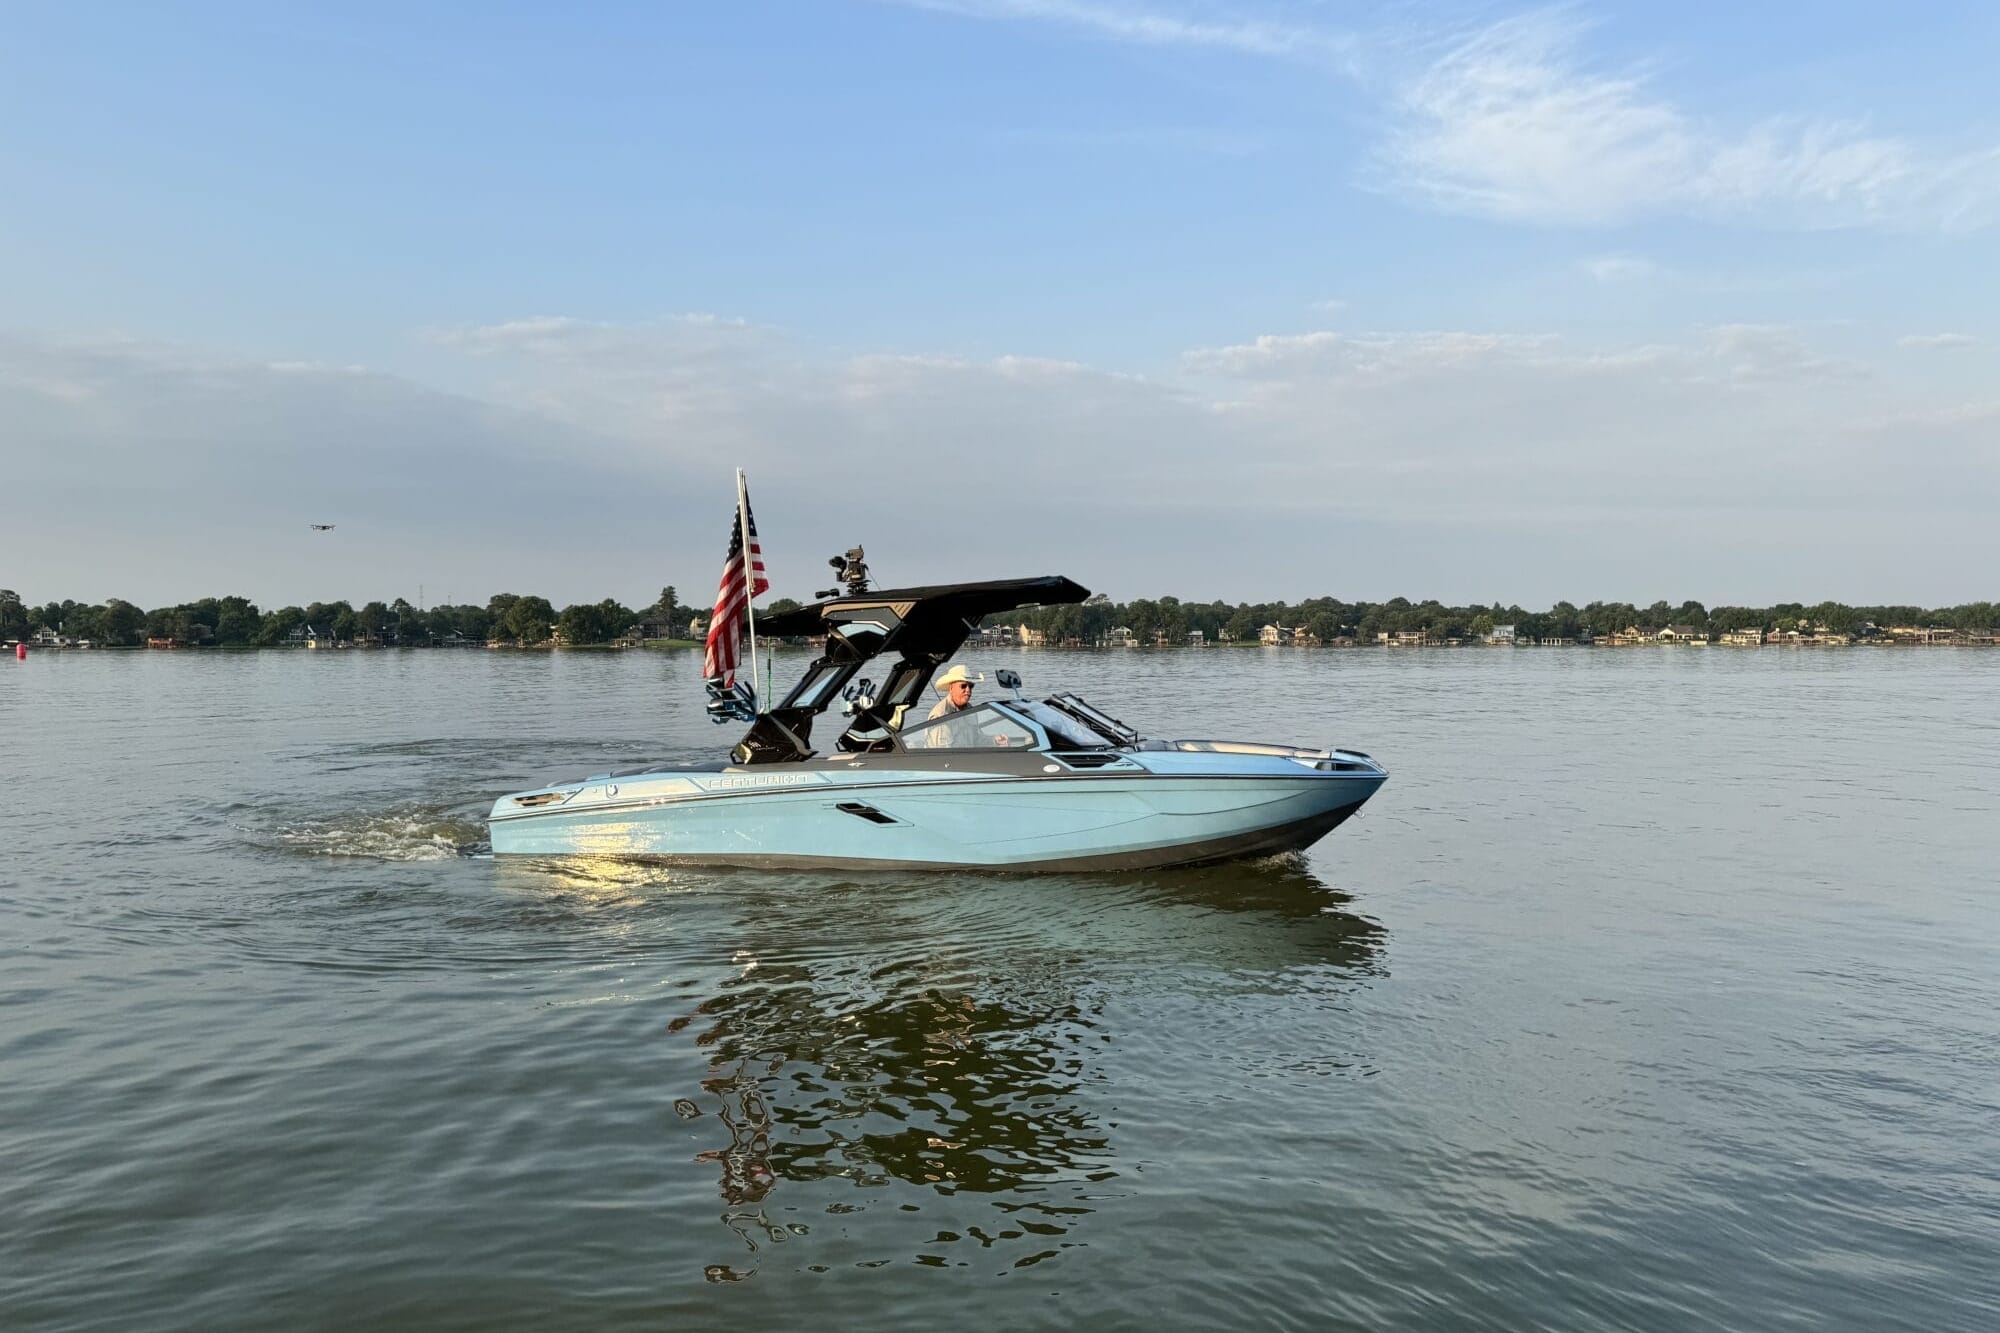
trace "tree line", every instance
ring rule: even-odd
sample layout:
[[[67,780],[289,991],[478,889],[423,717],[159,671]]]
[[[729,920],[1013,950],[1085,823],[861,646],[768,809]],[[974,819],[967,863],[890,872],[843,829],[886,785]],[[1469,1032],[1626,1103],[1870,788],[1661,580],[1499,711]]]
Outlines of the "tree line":
[[[641,625],[651,625],[663,637],[685,637],[690,621],[704,611],[679,605],[675,588],[667,586],[653,605],[633,610],[611,599],[556,608],[544,597],[499,593],[484,603],[417,607],[404,598],[354,605],[344,600],[265,610],[241,596],[212,597],[148,610],[116,597],[96,605],[69,600],[32,605],[10,590],[0,588],[0,640],[27,640],[44,628],[72,641],[86,640],[104,646],[137,646],[153,638],[192,645],[281,646],[307,631],[342,642],[378,642],[420,646],[454,642],[540,644],[557,639],[570,644],[609,643]]]
[[[2000,625],[1991,601],[1942,608],[1785,603],[1759,608],[1659,601],[1644,607],[1622,602],[1558,603],[1544,612],[1515,606],[1449,606],[1436,601],[1347,602],[1332,598],[1251,603],[1185,602],[1171,595],[1117,603],[1100,594],[1081,604],[1033,608],[991,618],[992,622],[1029,626],[1044,632],[1051,642],[1100,643],[1114,628],[1125,627],[1144,643],[1158,636],[1181,643],[1190,631],[1254,641],[1264,624],[1303,628],[1324,642],[1347,636],[1366,642],[1380,634],[1419,631],[1441,638],[1481,638],[1500,625],[1513,625],[1520,638],[1604,636],[1632,627],[1653,631],[1675,624],[1717,635],[1739,629],[1823,626],[1835,633],[1853,633],[1865,624],[1946,626],[1967,631]],[[462,642],[601,644],[648,624],[661,637],[689,637],[689,621],[706,618],[706,608],[682,606],[670,585],[651,606],[634,609],[610,599],[558,608],[541,596],[500,593],[481,604],[416,607],[401,596],[390,602],[319,602],[264,611],[242,596],[214,597],[148,610],[116,597],[98,605],[66,601],[32,605],[10,590],[0,589],[0,640],[28,639],[44,627],[67,638],[111,646],[135,646],[151,639],[229,646],[282,646],[305,628],[340,641],[376,641],[415,645]],[[759,609],[766,615],[797,607],[798,602],[783,597]]]
[[[1711,609],[1700,602],[1637,604],[1595,601],[1580,607],[1562,600],[1546,611],[1530,611],[1518,605],[1450,606],[1434,600],[1415,602],[1400,597],[1377,603],[1315,598],[1295,603],[1184,602],[1172,596],[1115,603],[1100,594],[1081,604],[1033,608],[994,619],[1041,630],[1051,642],[1099,643],[1115,628],[1124,627],[1144,643],[1160,636],[1176,644],[1198,629],[1211,641],[1223,637],[1254,641],[1265,624],[1303,628],[1325,643],[1344,636],[1371,643],[1382,633],[1422,632],[1438,638],[1482,638],[1499,626],[1512,625],[1518,638],[1602,638],[1633,627],[1648,631],[1683,625],[1714,635],[1734,630],[1791,628],[1804,624],[1850,635],[1866,624],[1944,626],[1965,630],[1990,628],[2000,623],[1992,601],[1940,608],[1787,603],[1766,607],[1722,606]]]

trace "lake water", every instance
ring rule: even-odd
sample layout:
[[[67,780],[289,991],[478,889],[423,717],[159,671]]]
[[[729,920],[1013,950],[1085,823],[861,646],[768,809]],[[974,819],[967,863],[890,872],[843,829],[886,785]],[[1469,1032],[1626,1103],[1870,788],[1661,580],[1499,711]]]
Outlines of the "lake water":
[[[501,863],[483,855],[481,815],[498,792],[652,759],[706,757],[735,737],[702,717],[695,656],[678,653],[43,654],[0,665],[0,1328],[21,1329],[938,1327],[1995,1330],[2000,1311],[2000,652],[1674,650],[1047,652],[970,659],[1094,698],[1148,733],[1345,744],[1374,754],[1393,776],[1363,813],[1298,860],[1125,876],[847,875]]]

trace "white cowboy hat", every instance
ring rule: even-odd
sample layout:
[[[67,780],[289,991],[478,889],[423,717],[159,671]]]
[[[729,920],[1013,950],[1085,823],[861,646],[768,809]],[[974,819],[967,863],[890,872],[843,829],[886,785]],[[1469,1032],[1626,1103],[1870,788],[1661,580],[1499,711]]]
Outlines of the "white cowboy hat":
[[[983,682],[984,675],[972,673],[964,664],[957,664],[950,667],[932,682],[939,693],[946,693],[952,685],[960,682],[971,683]]]

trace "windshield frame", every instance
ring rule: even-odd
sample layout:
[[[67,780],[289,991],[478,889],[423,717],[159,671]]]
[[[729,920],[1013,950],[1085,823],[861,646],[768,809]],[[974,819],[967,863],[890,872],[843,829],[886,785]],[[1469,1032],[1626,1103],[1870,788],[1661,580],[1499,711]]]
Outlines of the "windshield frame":
[[[925,731],[956,721],[966,721],[959,713],[935,719],[926,718],[895,733],[897,750],[919,753],[931,750],[944,751],[1011,753],[1045,753],[1054,749],[1047,729],[1023,713],[1012,701],[985,700],[960,710],[960,714],[990,711],[1030,734],[1029,744],[1017,746],[1010,745],[930,746],[910,743],[910,737],[921,737]]]
[[[1144,740],[1137,731],[1073,693],[1066,692],[1048,698],[1045,702],[1050,706],[1107,739],[1107,745],[1112,748],[1134,748]]]
[[[1117,748],[1122,742],[1105,734],[1085,719],[1067,711],[1049,700],[1035,701],[1010,701],[1010,706],[1040,727],[1049,739],[1049,750],[1097,750]]]

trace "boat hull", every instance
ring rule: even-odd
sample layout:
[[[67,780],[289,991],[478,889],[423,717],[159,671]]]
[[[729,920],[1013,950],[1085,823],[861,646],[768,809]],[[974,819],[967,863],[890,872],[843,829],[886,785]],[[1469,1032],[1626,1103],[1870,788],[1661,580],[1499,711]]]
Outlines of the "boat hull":
[[[602,776],[499,800],[489,824],[495,855],[600,856],[748,867],[983,868],[1023,871],[1107,870],[1194,864],[1302,850],[1353,815],[1387,777],[1372,764],[1322,772],[1289,759],[1189,754],[1127,755],[1093,771],[1074,771],[1041,753],[974,759],[840,759],[751,769],[688,770]]]

